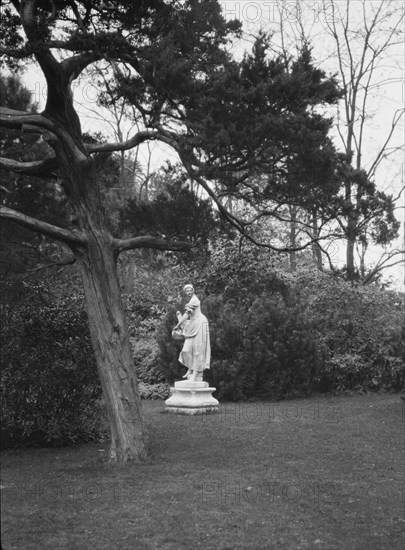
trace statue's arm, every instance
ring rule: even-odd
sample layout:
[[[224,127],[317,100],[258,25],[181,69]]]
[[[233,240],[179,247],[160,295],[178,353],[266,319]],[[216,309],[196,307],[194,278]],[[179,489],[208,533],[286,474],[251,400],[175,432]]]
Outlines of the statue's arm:
[[[189,302],[185,307],[185,312],[182,316],[180,311],[177,311],[176,314],[178,320],[178,324],[173,328],[175,329],[180,328],[183,324],[185,321],[189,320],[191,315],[193,311],[200,303],[197,297],[193,296]]]
[[[178,311],[176,313],[178,321],[177,325],[173,328],[175,329],[180,328],[183,324],[185,321],[189,320],[189,313],[186,311],[183,315]]]

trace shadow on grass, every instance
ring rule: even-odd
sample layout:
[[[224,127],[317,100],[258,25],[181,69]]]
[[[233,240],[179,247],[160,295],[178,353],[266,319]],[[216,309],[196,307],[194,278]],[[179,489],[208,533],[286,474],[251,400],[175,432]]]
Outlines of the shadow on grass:
[[[96,550],[133,549],[139,550],[240,549],[322,549],[327,550],[398,549],[404,546],[403,430],[404,426],[403,402],[398,395],[382,394],[332,398],[315,398],[275,403],[222,403],[218,415],[190,416],[164,414],[164,402],[144,402],[151,434],[152,458],[150,463],[113,467],[106,462],[108,446],[103,444],[54,449],[33,449],[2,452],[2,549]]]

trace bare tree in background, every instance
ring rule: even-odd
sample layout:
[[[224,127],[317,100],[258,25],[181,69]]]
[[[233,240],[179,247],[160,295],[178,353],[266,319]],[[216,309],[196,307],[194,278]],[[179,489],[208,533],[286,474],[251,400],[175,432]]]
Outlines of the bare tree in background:
[[[401,57],[398,53],[398,47],[403,41],[403,22],[404,18],[403,3],[395,0],[382,0],[378,2],[367,0],[358,2],[323,0],[323,22],[326,30],[334,42],[339,75],[344,88],[343,108],[339,112],[337,128],[347,161],[357,174],[363,170],[368,183],[387,168],[385,161],[395,159],[404,146],[395,144],[395,138],[400,135],[404,112],[403,106],[395,111],[390,122],[390,126],[385,135],[377,135],[375,124],[368,124],[375,119],[372,110],[372,103],[387,80],[400,81],[401,69]],[[359,250],[361,271],[365,277],[365,255],[373,230],[369,227],[376,218],[371,215],[362,216],[361,211],[365,199],[364,190],[351,175],[344,180],[344,192],[346,217],[341,217],[339,222],[347,240],[346,251],[346,264],[349,278],[353,278],[355,273],[355,252],[357,244]],[[397,249],[385,254],[370,271],[374,276],[383,269],[400,262],[403,251]],[[365,167],[366,150],[372,136],[380,146]],[[394,234],[394,231],[387,238],[386,242],[381,238],[382,245],[387,243]],[[393,205],[395,201],[391,201],[391,209],[396,209]],[[396,200],[402,195],[400,191]],[[366,158],[370,158],[369,150]],[[367,281],[372,279],[367,275]]]

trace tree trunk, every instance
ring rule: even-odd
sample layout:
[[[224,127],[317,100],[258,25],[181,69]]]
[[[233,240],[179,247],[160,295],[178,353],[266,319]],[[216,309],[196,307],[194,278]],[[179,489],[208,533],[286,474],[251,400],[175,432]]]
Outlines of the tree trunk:
[[[364,279],[366,273],[365,262],[365,257],[368,246],[369,245],[365,242],[366,243],[361,243],[361,256],[360,263],[361,275]]]
[[[62,168],[75,223],[86,238],[86,246],[73,248],[81,272],[86,300],[92,344],[110,425],[111,434],[110,461],[124,463],[130,460],[143,461],[147,460],[149,453],[148,437],[143,414],[125,315],[122,303],[117,271],[117,254],[112,236],[108,230],[101,202],[94,165],[90,158],[84,163],[70,163],[65,151],[60,148],[58,158],[59,166]]]
[[[296,246],[297,228],[297,214],[298,208],[294,205],[289,205],[289,211],[291,220],[290,225],[290,233],[289,237],[290,243],[290,247],[294,248]],[[296,251],[292,250],[289,252],[290,268],[290,272],[295,272],[297,265],[297,260]]]
[[[117,249],[113,238],[109,231],[100,195],[99,184],[94,164],[83,140],[79,117],[74,107],[71,83],[88,64],[88,57],[77,55],[59,62],[45,46],[34,54],[44,74],[47,84],[47,98],[45,110],[38,117],[38,129],[42,131],[42,136],[54,150],[63,186],[69,206],[72,228],[66,234],[61,227],[57,232],[71,248],[78,262],[84,284],[91,338],[111,430],[110,460],[123,463],[132,460],[147,460],[149,453],[148,436],[144,420],[125,315],[122,303],[117,271]],[[36,11],[36,2],[21,2],[21,19],[28,40],[36,44],[43,33],[42,15]],[[16,128],[22,124],[16,119]]]
[[[112,244],[110,234],[94,234],[86,253],[77,254],[85,291],[91,337],[111,430],[110,461],[123,463],[130,460],[145,461],[149,455],[148,437],[143,415],[137,380],[133,362],[133,357],[121,296],[117,273],[115,253]]]
[[[345,182],[345,197],[347,212],[347,223],[346,236],[347,240],[346,249],[346,267],[348,280],[354,280],[355,276],[355,263],[354,256],[356,241],[356,236],[357,220],[352,197],[352,182],[349,180]],[[346,150],[349,151],[349,145]],[[348,136],[351,136],[350,132]]]
[[[315,262],[318,269],[321,270],[323,269],[322,251],[317,241],[312,244],[313,258]],[[313,238],[316,239],[319,237],[318,219],[316,210],[312,210],[312,228]]]
[[[347,235],[346,258],[346,262],[347,276],[348,280],[354,280],[355,276],[355,262],[354,257],[356,241],[356,234],[357,220],[353,211],[353,205],[351,205],[351,210],[348,215],[347,226]]]

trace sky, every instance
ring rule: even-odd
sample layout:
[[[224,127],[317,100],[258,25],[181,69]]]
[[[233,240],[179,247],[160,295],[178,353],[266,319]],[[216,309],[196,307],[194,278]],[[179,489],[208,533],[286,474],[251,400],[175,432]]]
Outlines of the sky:
[[[287,51],[294,53],[300,29],[305,31],[313,48],[313,56],[320,68],[330,73],[336,73],[338,69],[335,43],[326,30],[345,15],[346,0],[334,0],[335,12],[330,1],[317,0],[285,1],[283,6],[281,0],[242,1],[220,0],[223,15],[227,20],[238,19],[243,23],[243,38],[228,47],[236,58],[241,58],[246,50],[251,48],[254,36],[260,29],[274,34],[272,41],[276,50],[281,47],[281,29],[283,34]],[[402,36],[397,45],[393,40],[387,53],[374,73],[367,108],[367,119],[365,124],[363,165],[366,169],[371,165],[387,136],[395,113],[405,105],[404,45]],[[94,82],[79,79],[72,85],[84,132],[100,130],[107,134],[111,133],[111,125],[107,121],[109,114],[96,105],[97,91]],[[396,196],[404,185],[405,165],[403,154],[398,152],[381,164],[375,178],[378,188]],[[162,144],[155,142],[139,148],[139,158],[145,167],[149,163],[154,170],[167,160],[177,161],[177,155]],[[33,67],[25,72],[25,82],[40,107],[44,104],[46,86],[42,76]],[[350,0],[350,28],[359,32],[363,27],[363,0]],[[392,276],[395,288],[403,288],[405,271],[404,262],[386,271],[386,277]],[[391,146],[402,146],[404,135],[403,118],[390,143]],[[366,19],[368,23],[380,4],[380,0],[366,0]],[[374,264],[384,251],[380,247],[371,247],[367,255],[367,264]],[[345,243],[335,243],[333,253],[338,263],[344,263]],[[403,194],[397,216],[402,222],[402,241],[405,230],[404,225],[405,200]],[[336,126],[332,135],[338,149],[343,149]],[[394,2],[394,7],[404,10],[405,3],[399,0]],[[135,131],[129,122],[125,127],[129,135]],[[391,246],[401,247],[401,238]],[[382,36],[373,38],[377,46]],[[336,117],[336,111],[331,113]]]

